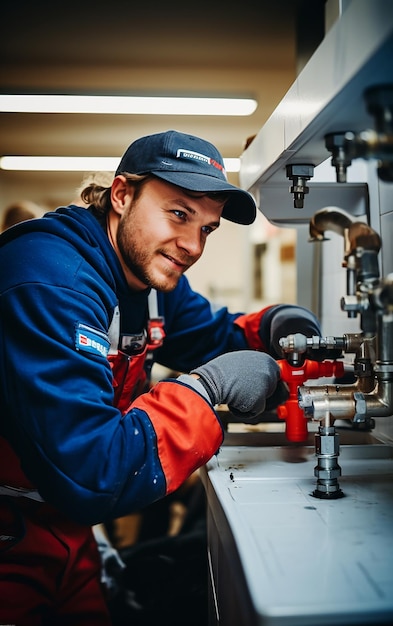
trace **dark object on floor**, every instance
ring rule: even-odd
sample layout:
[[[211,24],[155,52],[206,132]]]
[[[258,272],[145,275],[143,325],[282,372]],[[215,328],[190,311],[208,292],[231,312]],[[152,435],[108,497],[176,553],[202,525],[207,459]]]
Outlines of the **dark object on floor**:
[[[114,626],[206,626],[208,622],[208,575],[206,519],[204,500],[204,494],[197,489],[198,495],[195,499],[180,533],[174,536],[165,536],[142,541],[132,546],[119,550],[119,554],[126,565],[120,581],[120,589],[116,596],[108,602]]]

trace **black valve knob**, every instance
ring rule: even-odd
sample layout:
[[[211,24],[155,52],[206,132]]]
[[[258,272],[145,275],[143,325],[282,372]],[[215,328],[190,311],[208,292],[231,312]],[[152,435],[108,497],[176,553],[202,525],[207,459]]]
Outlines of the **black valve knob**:
[[[292,193],[294,197],[294,208],[298,208],[300,209],[304,207],[304,196],[310,191],[306,183],[314,174],[314,166],[309,164],[291,164],[286,166],[286,174],[289,179],[292,180],[293,184],[289,189],[290,193]]]

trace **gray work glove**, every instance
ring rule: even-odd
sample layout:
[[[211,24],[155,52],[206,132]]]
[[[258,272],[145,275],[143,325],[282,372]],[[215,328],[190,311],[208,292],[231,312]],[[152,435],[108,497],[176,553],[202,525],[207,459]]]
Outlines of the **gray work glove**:
[[[230,411],[240,419],[248,423],[256,423],[260,414],[265,410],[267,399],[278,395],[276,405],[286,400],[289,395],[286,388],[280,379],[280,370],[275,360],[269,354],[250,350],[243,350],[224,354],[195,369],[190,372],[199,376],[199,381],[207,392],[213,405],[222,404],[227,404]]]

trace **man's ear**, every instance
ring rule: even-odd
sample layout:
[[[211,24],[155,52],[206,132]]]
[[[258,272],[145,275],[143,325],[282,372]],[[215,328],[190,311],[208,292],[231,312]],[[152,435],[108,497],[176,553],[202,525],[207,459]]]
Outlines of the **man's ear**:
[[[112,183],[111,190],[111,202],[113,210],[119,215],[122,215],[126,207],[129,206],[130,200],[132,200],[133,194],[133,187],[128,184],[125,176],[121,175],[117,175],[114,179]]]

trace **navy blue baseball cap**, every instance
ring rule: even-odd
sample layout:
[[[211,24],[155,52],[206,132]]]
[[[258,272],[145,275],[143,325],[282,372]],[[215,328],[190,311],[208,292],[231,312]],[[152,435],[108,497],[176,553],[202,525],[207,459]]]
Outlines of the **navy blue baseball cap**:
[[[124,173],[143,174],[150,173],[166,181],[189,191],[204,192],[226,192],[229,196],[222,213],[222,217],[233,222],[246,225],[251,224],[256,218],[256,204],[251,194],[229,183],[226,176],[223,158],[214,145],[200,138],[173,130],[155,134],[137,139],[128,148],[124,154],[116,171],[116,175]]]

